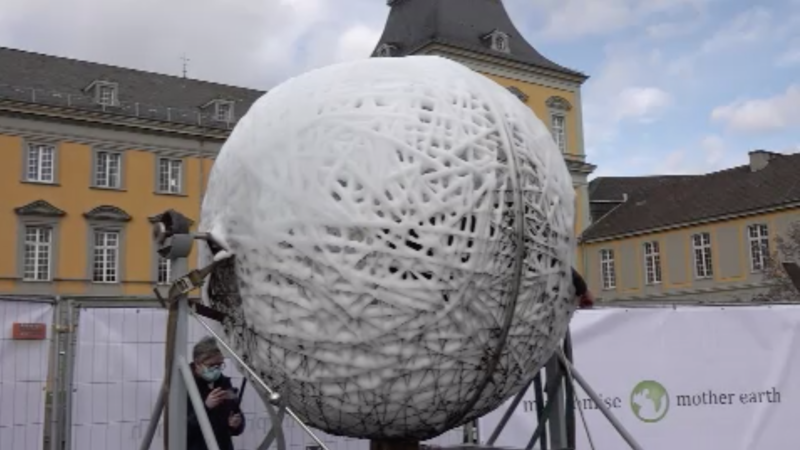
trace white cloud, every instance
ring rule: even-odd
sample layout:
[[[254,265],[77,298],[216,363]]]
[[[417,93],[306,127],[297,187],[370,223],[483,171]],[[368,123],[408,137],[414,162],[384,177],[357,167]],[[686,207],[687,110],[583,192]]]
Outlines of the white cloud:
[[[383,30],[362,24],[357,24],[344,31],[338,41],[336,55],[336,61],[344,61],[363,58],[367,57],[371,54],[380,38]]]
[[[545,37],[553,39],[568,40],[591,36],[603,35],[646,24],[651,19],[666,16],[674,20],[674,16],[682,13],[693,16],[700,12],[710,0],[540,0],[535,3],[545,14],[545,18],[541,33]]]
[[[675,150],[663,152],[652,149],[637,149],[638,153],[635,157],[627,157],[614,164],[605,164],[600,166],[599,176],[617,176],[654,174],[665,175],[682,175],[703,174],[726,169],[747,163],[747,151],[733,151],[729,143],[722,137],[718,135],[709,134]]]
[[[603,153],[603,149],[616,139],[619,127],[624,122],[651,123],[657,120],[673,103],[672,94],[666,91],[659,74],[664,72],[664,63],[661,53],[656,50],[642,52],[638,47],[629,45],[607,47],[605,61],[598,73],[586,83],[584,98],[584,128],[587,154],[591,157]]]
[[[665,91],[656,87],[630,87],[624,89],[619,95],[618,104],[616,108],[616,116],[620,121],[629,118],[637,120],[641,122],[652,122],[656,116],[672,103],[672,97]]]
[[[712,120],[724,123],[731,130],[743,132],[763,132],[783,130],[793,126],[800,126],[800,84],[788,86],[786,92],[768,98],[758,99],[738,100],[727,105],[714,108],[711,114]]]
[[[715,32],[711,37],[704,41],[700,48],[701,53],[706,53],[725,50],[734,48],[738,49],[741,46],[756,43],[764,40],[774,31],[773,26],[774,24],[772,12],[768,9],[761,6],[756,6],[742,12],[735,16],[733,20]]]

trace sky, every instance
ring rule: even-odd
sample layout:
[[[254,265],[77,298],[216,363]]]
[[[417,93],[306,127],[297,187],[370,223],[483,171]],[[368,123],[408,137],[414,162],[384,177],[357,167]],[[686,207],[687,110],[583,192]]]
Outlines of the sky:
[[[520,31],[541,53],[560,64],[585,73],[590,77],[583,87],[584,126],[587,161],[598,166],[593,176],[617,176],[706,173],[746,163],[748,150],[762,149],[785,153],[800,152],[800,0],[747,1],[743,0],[505,0],[506,7]],[[330,63],[368,57],[377,43],[390,9],[383,0],[0,0],[0,46],[9,47],[170,74],[180,75],[185,55],[189,77],[266,90],[290,77]]]

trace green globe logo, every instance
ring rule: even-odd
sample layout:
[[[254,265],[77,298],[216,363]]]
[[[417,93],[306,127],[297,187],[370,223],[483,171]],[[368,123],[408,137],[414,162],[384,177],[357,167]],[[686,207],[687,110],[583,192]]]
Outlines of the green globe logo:
[[[669,396],[664,386],[655,381],[650,380],[646,380],[638,383],[634,388],[631,393],[630,401],[632,410],[635,416],[642,421],[648,423],[653,423],[658,422],[664,418],[668,411],[669,407]]]

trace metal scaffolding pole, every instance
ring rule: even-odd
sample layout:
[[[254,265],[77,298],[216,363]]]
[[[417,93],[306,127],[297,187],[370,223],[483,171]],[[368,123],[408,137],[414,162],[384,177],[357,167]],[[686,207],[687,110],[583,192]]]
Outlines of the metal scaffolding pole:
[[[181,373],[180,362],[186,360],[188,341],[188,296],[180,295],[177,299],[177,320],[175,328],[173,362],[170,379],[170,385],[168,397],[168,418],[169,429],[168,449],[173,450],[185,450],[187,443],[187,388]],[[171,273],[173,281],[188,272],[186,258],[179,257],[171,259]]]
[[[205,412],[205,407],[204,402],[195,383],[190,367],[186,359],[182,356],[177,359],[175,366],[178,368],[180,379],[183,383],[184,387],[187,392],[193,408],[195,411],[199,426],[208,450],[219,450],[219,446],[217,442],[209,417]]]
[[[569,375],[571,375],[578,384],[597,406],[606,418],[630,447],[633,450],[642,450],[642,448],[618,420],[611,412],[599,396],[580,374],[575,369],[570,362],[565,356],[562,351],[558,350],[557,355],[566,369]]]
[[[546,365],[545,371],[547,384],[554,383],[558,383],[560,388],[555,391],[554,397],[548,394],[547,401],[548,405],[552,405],[548,418],[549,432],[550,436],[550,448],[555,449],[562,449],[566,447],[567,437],[565,420],[566,416],[566,408],[564,396],[562,392],[561,386],[564,381],[561,365],[559,363],[558,358],[554,355]]]

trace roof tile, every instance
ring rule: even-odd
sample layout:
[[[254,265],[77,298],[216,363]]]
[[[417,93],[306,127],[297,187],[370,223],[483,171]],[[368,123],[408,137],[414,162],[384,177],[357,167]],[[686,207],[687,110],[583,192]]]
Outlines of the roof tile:
[[[398,56],[404,56],[414,52],[427,44],[438,43],[473,51],[488,54],[586,79],[586,75],[559,65],[540,54],[520,33],[509,16],[501,0],[399,0],[391,9],[383,34],[376,47],[376,51],[383,43],[398,46]],[[509,35],[510,53],[493,52],[481,39],[496,29]]]
[[[590,201],[603,200],[620,200],[623,193],[628,195],[627,200],[594,222],[582,235],[582,239],[587,242],[613,238],[636,233],[645,233],[660,229],[685,225],[696,222],[719,219],[726,216],[744,214],[751,212],[800,202],[800,154],[783,155],[775,154],[766,167],[753,172],[748,164],[717,172],[701,175],[683,176],[631,177],[597,178],[590,185]]]
[[[91,94],[84,91],[96,80],[110,81],[118,84],[118,98],[127,112],[136,104],[136,110],[143,114],[149,110],[161,110],[172,109],[172,117],[179,117],[183,113],[191,120],[203,105],[216,98],[235,101],[235,115],[241,117],[264,92],[257,90],[107,65],[1,47],[0,48],[0,98],[28,101],[33,101],[35,94],[37,102],[62,102],[66,107],[68,100],[72,106],[83,105],[91,108]]]

